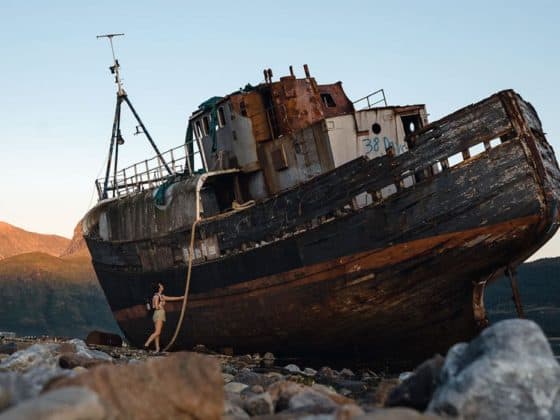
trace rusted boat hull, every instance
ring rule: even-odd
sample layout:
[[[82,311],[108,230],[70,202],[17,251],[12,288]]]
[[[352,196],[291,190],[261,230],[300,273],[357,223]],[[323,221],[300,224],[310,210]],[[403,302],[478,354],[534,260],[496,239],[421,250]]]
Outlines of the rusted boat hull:
[[[236,250],[194,266],[187,316],[176,343],[176,349],[201,344],[217,349],[231,347],[236,352],[274,352],[280,355],[321,355],[344,358],[418,360],[437,352],[443,352],[454,342],[471,338],[486,324],[483,302],[484,285],[510,266],[515,267],[548,240],[557,229],[560,172],[533,109],[509,90],[433,123],[410,139],[411,151],[399,156],[384,156],[373,160],[359,159],[252,208],[199,225],[202,238],[219,233],[221,250]],[[141,345],[151,328],[151,320],[143,304],[153,281],[165,281],[168,295],[183,294],[187,264],[169,257],[174,250],[188,246],[188,228],[155,238],[116,242],[104,241],[91,235],[86,237],[96,272],[120,327],[133,345]],[[359,193],[376,191],[390,184],[394,184],[398,192],[369,206],[348,210],[348,202]],[[163,342],[170,337],[177,321],[180,304],[170,304]],[[501,145],[487,148],[476,157],[467,155],[470,147],[479,144],[489,145],[493,138],[501,138]],[[409,169],[417,169],[413,186],[405,187],[400,178]],[[446,158],[461,151],[466,161],[452,167]],[[442,172],[426,171],[436,161],[444,163]],[[154,257],[146,264],[146,248]],[[262,247],[257,241],[268,238]]]
[[[231,347],[237,352],[272,351],[276,354],[338,357],[366,359],[373,358],[390,359],[394,356],[414,362],[435,352],[441,352],[455,342],[475,335],[485,324],[483,308],[476,318],[476,293],[481,293],[485,282],[496,270],[495,264],[508,265],[512,254],[521,255],[527,239],[536,233],[530,227],[537,219],[529,217],[493,226],[418,240],[380,250],[358,254],[273,276],[239,284],[219,291],[191,296],[187,317],[177,343],[178,348],[189,348],[200,342],[216,349]],[[115,317],[132,342],[139,344],[150,330],[151,320],[142,304],[115,311]],[[169,307],[168,325],[175,326],[181,304],[174,304]],[[172,329],[166,328],[163,339],[169,339]]]

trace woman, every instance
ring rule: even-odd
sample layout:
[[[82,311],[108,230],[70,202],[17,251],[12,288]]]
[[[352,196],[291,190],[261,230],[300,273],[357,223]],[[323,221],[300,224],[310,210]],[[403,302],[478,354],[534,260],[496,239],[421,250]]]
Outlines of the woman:
[[[155,340],[155,348],[156,352],[160,352],[160,336],[163,324],[166,320],[165,309],[165,305],[166,301],[177,301],[182,300],[185,296],[173,297],[163,295],[164,287],[162,283],[158,283],[154,287],[154,295],[152,299],[152,308],[154,308],[153,321],[155,326],[155,330],[150,336],[144,345],[145,348],[148,348],[151,342]]]

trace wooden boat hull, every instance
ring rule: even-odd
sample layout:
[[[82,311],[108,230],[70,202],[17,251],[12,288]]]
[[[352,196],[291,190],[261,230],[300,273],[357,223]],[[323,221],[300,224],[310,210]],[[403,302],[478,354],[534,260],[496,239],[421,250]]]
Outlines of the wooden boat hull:
[[[286,218],[285,226],[293,222],[292,231],[277,239],[195,265],[186,318],[176,343],[176,350],[202,344],[214,349],[231,348],[237,353],[271,351],[279,355],[376,359],[419,360],[436,352],[445,352],[452,343],[470,338],[486,325],[483,301],[484,285],[510,267],[515,267],[548,240],[557,229],[560,172],[551,149],[541,133],[537,115],[509,91],[454,114],[417,135],[418,148],[400,156],[357,161],[310,182],[302,188],[316,188],[303,205],[288,197],[301,191],[289,191],[263,210],[258,207],[207,223],[199,228],[206,236],[222,228],[221,247],[245,245],[250,239],[269,237],[277,227],[277,207],[287,215],[299,209],[308,219]],[[168,295],[184,293],[186,263],[159,259],[158,255],[172,255],[171,248],[188,246],[188,228],[159,237],[125,242],[112,242],[85,235],[97,274],[119,325],[132,345],[141,346],[153,325],[143,303],[153,281],[165,281]],[[444,152],[450,154],[500,135],[503,143],[438,174],[429,176],[377,203],[323,220],[315,225],[308,222],[314,217],[323,217],[362,191],[375,191],[416,162]],[[169,304],[163,342],[169,339],[177,322],[181,304]],[[154,258],[148,266],[138,257],[138,252],[149,248]],[[247,226],[233,234],[227,228],[244,222]],[[437,129],[455,131],[453,140],[445,139],[446,131],[437,134]],[[470,114],[489,121],[469,123]],[[453,128],[453,122],[461,118],[467,122]]]

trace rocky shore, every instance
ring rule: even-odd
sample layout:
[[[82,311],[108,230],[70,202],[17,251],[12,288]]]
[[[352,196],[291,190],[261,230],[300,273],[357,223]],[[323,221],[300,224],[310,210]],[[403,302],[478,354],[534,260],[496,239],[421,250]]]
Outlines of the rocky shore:
[[[271,353],[237,356],[212,354],[201,346],[190,352],[156,354],[124,347],[87,346],[82,340],[22,339],[7,336],[0,339],[0,420],[11,419],[180,419],[187,418],[210,419],[247,419],[253,417],[261,419],[425,419],[452,418],[475,419],[560,419],[560,368],[541,329],[534,322],[523,320],[507,320],[496,324],[469,343],[459,343],[452,347],[445,358],[437,355],[421,364],[414,371],[391,376],[366,369],[359,370],[322,368],[316,370],[308,367],[281,363]]]

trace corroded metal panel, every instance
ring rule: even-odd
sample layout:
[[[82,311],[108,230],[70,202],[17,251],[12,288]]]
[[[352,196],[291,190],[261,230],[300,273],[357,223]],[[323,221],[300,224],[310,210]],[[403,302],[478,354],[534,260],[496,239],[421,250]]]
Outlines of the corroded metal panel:
[[[297,79],[291,76],[280,78],[280,81],[271,84],[270,86],[274,108],[275,116],[280,132],[279,134],[288,135],[295,133],[311,125],[320,121],[324,118],[323,107],[316,83],[313,78]]]

